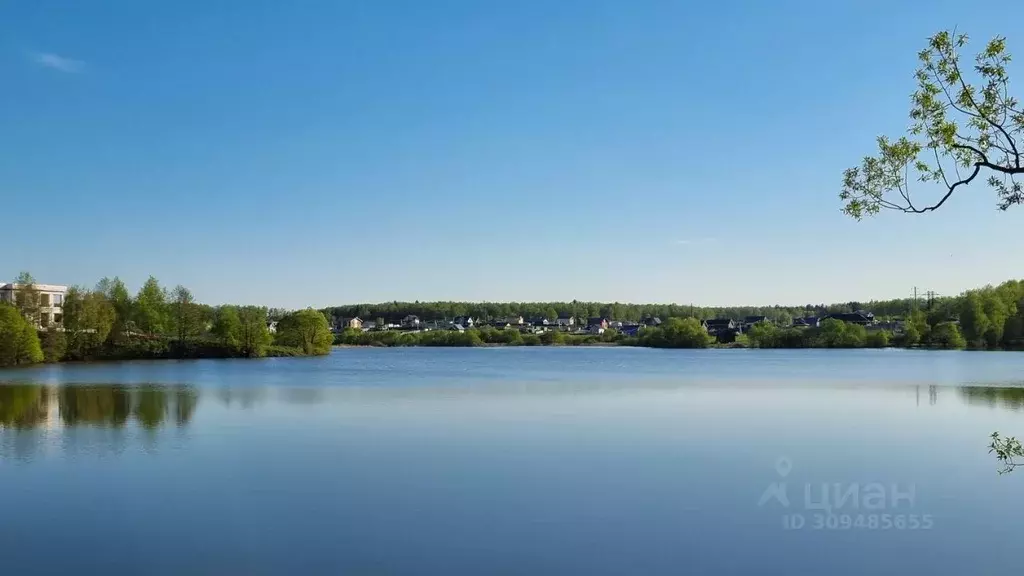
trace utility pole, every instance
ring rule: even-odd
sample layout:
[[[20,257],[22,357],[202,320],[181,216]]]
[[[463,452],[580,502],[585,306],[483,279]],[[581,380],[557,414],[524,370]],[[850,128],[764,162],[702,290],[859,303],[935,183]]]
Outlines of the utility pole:
[[[916,285],[913,289],[913,298],[911,310],[916,312],[917,308],[917,302],[918,300],[917,291],[918,293]]]
[[[927,309],[930,310],[932,309],[936,295],[934,291],[929,290],[926,294],[927,296]]]

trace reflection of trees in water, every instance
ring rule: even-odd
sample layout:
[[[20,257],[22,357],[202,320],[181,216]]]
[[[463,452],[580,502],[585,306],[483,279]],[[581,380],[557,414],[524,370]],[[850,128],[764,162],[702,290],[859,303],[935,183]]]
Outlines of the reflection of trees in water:
[[[9,386],[0,386],[0,427],[24,429],[36,427],[46,422],[49,412],[49,395],[45,394],[43,387],[32,385],[11,385]]]
[[[132,401],[129,388],[122,386],[86,387],[68,386],[58,390],[59,407],[61,420],[65,426],[88,425],[111,427],[120,427],[125,425],[131,413]]]
[[[977,405],[999,406],[1016,411],[1024,409],[1024,387],[993,387],[973,386],[960,388],[960,393],[967,403]]]
[[[0,385],[0,427],[33,428],[49,424],[53,398],[58,406],[60,423],[67,427],[90,426],[109,428],[120,428],[132,421],[145,428],[158,428],[171,416],[177,426],[184,426],[190,422],[198,402],[198,394],[195,389],[185,386],[152,386],[132,387],[120,385],[80,386],[66,386],[55,389],[38,385]]]

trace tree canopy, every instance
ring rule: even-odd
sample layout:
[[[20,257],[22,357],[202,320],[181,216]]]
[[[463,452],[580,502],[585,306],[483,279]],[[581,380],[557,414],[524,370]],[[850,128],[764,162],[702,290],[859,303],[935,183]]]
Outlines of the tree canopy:
[[[1016,179],[1024,173],[1021,155],[1024,147],[1024,110],[1009,92],[1009,78],[1006,67],[1011,59],[1004,37],[995,37],[975,56],[973,66],[961,64],[960,51],[967,46],[968,36],[954,31],[942,31],[929,38],[927,47],[918,54],[920,64],[915,74],[917,87],[911,98],[910,125],[907,134],[895,139],[880,135],[877,155],[865,157],[860,165],[846,170],[840,195],[844,213],[857,219],[876,214],[885,208],[914,214],[937,210],[957,191],[986,176],[987,185],[996,192],[998,209],[1005,210],[1024,201],[1021,182]],[[913,195],[911,188],[914,181],[938,189],[938,195],[923,201]]]
[[[0,367],[41,362],[44,358],[40,342],[36,328],[18,308],[5,303],[0,303]]]
[[[329,353],[334,340],[329,324],[325,315],[319,311],[310,308],[292,313],[282,318],[279,322],[277,340],[283,345],[296,347],[302,350],[306,355],[323,355]]]

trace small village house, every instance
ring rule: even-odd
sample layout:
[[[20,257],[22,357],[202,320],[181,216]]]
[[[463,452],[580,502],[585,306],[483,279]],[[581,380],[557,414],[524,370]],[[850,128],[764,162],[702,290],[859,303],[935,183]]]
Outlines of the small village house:
[[[566,328],[574,326],[576,324],[576,320],[573,316],[562,314],[556,319],[554,323],[558,326],[562,328]]]
[[[800,328],[819,327],[821,321],[820,317],[812,316],[807,317],[799,318],[794,319],[792,326],[796,328]]]
[[[609,323],[607,319],[598,317],[588,319],[587,330],[593,334],[603,334],[605,330],[609,328]]]

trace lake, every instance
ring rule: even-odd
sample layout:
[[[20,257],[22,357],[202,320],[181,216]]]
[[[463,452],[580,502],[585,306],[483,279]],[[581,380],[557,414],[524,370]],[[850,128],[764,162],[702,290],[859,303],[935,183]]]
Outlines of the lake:
[[[630,348],[340,349],[323,358],[128,362],[0,370],[0,546],[5,574],[673,574],[950,575],[1015,573],[1024,525],[1024,471],[1002,476],[986,447],[991,431],[1024,435],[1024,354],[877,350],[657,350]]]

